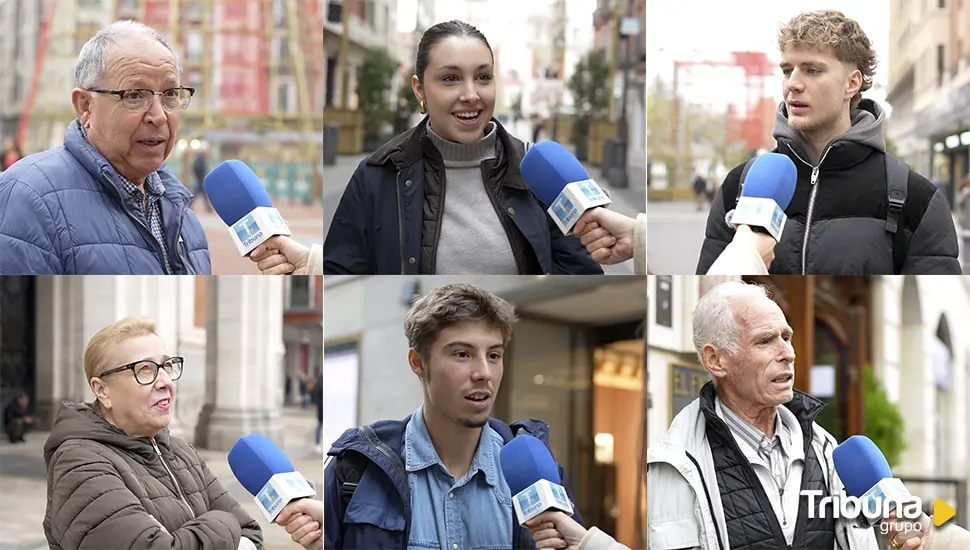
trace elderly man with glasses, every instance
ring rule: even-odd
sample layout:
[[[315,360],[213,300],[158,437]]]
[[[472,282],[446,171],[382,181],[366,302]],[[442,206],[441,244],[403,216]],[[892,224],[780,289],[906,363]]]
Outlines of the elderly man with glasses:
[[[82,48],[75,67],[76,86],[70,96],[77,118],[67,127],[62,146],[26,157],[0,176],[0,274],[210,274],[209,249],[201,224],[190,208],[192,194],[163,163],[175,144],[180,116],[190,103],[195,89],[181,85],[181,63],[164,38],[150,27],[131,21],[118,21],[97,32]]]

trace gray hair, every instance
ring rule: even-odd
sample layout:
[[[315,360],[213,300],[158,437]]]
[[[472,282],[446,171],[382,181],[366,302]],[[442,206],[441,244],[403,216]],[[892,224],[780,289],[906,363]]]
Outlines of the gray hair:
[[[734,304],[741,298],[765,297],[771,298],[766,288],[759,284],[751,284],[734,281],[729,281],[715,286],[700,299],[693,313],[693,343],[699,359],[703,364],[702,349],[709,344],[732,355],[738,352],[742,327],[735,314]]]
[[[177,55],[162,34],[150,27],[139,22],[128,20],[123,20],[114,22],[100,30],[85,43],[80,52],[75,67],[75,75],[76,87],[84,89],[97,87],[101,86],[105,70],[105,61],[106,53],[110,45],[116,44],[120,39],[133,36],[146,36],[158,42],[171,52],[180,76],[182,72],[182,67]]]

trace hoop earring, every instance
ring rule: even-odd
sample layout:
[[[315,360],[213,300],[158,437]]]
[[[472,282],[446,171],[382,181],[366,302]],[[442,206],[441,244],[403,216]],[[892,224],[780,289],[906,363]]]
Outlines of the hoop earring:
[[[426,109],[425,101],[421,100],[419,103],[419,109],[418,109],[420,114],[426,114],[427,110]]]

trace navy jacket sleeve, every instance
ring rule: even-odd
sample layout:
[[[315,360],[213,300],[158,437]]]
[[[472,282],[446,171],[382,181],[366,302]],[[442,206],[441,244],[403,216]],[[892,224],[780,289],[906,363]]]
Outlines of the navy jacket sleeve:
[[[939,188],[933,195],[918,226],[910,239],[906,256],[902,267],[901,274],[935,275],[940,274],[961,274],[962,270],[958,259],[959,247],[955,228],[948,203]]]
[[[546,218],[550,233],[553,264],[553,274],[580,275],[585,274],[600,275],[604,273],[602,268],[590,255],[577,237],[573,235],[564,235],[547,214]]]
[[[64,273],[62,263],[55,249],[56,236],[54,215],[38,191],[14,179],[9,181],[0,180],[0,274],[12,275],[17,274],[55,275]]]
[[[337,482],[335,468],[337,459],[331,459],[325,468],[324,477],[323,497],[324,505],[323,533],[325,550],[338,550],[342,548],[343,542],[343,533],[342,520],[344,513],[342,507],[341,492]]]
[[[725,193],[732,199],[737,196],[737,191],[740,181],[740,174],[743,169],[743,164],[730,172],[720,187],[711,207],[706,226],[705,235],[696,270],[697,275],[705,275],[733,238],[735,231],[726,224],[725,219],[727,211],[725,207]]]
[[[373,259],[369,256],[372,247],[367,229],[369,225],[363,199],[363,174],[364,166],[362,162],[355,172],[347,186],[334,213],[323,247],[324,275],[351,274],[363,275],[374,274]]]

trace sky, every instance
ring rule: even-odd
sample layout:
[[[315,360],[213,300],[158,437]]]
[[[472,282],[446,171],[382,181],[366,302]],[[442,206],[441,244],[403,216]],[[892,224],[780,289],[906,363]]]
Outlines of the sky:
[[[649,81],[653,81],[658,74],[667,83],[673,82],[673,60],[714,61],[730,60],[731,51],[762,51],[767,53],[773,66],[777,66],[780,56],[777,46],[777,30],[780,25],[799,13],[821,9],[838,9],[861,25],[877,52],[878,63],[874,80],[877,86],[887,84],[889,41],[889,0],[692,0],[647,0],[647,68]],[[727,69],[695,68],[689,72],[681,71],[679,85],[683,84],[683,92],[691,102],[722,107],[728,103],[743,104],[745,96],[743,71]],[[767,93],[781,101],[781,79],[768,79]],[[885,98],[885,90],[874,90],[864,95],[881,101]]]

